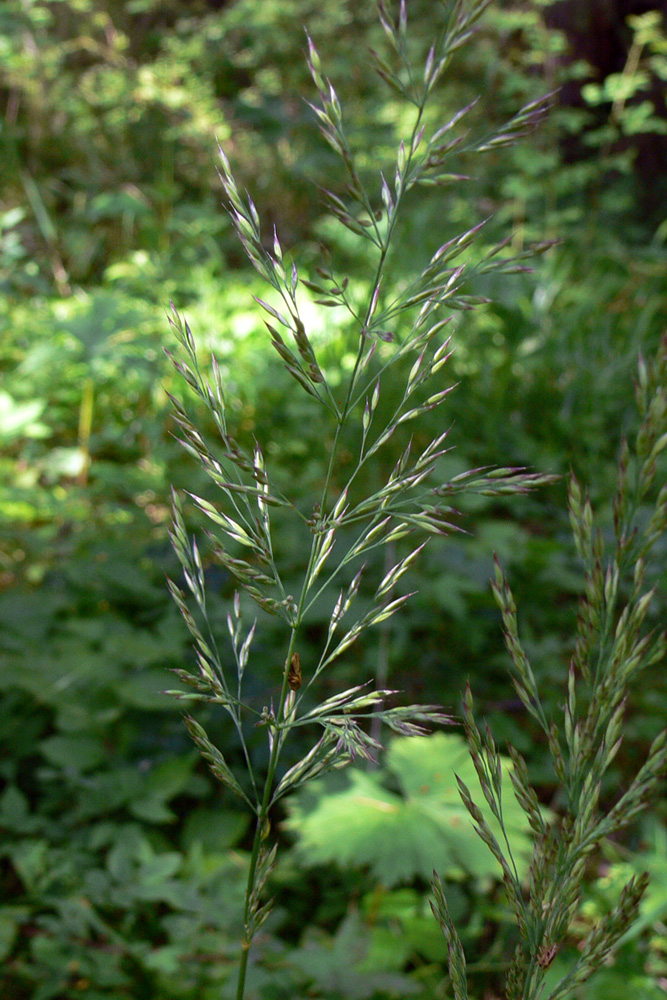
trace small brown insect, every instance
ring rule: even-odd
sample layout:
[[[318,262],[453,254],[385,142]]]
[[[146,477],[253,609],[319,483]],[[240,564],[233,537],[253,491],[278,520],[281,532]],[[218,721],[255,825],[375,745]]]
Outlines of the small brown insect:
[[[554,944],[549,945],[543,945],[540,949],[537,956],[537,962],[541,969],[545,970],[550,966],[554,959],[558,950],[558,945]]]
[[[302,674],[300,656],[298,652],[294,652],[291,657],[288,675],[288,684],[291,690],[294,691],[298,690],[301,686],[302,682]]]

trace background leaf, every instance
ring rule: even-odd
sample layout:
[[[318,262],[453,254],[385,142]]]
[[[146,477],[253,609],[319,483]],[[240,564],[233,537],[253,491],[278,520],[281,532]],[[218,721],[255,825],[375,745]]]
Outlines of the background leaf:
[[[392,740],[381,772],[352,771],[341,785],[341,779],[318,781],[289,800],[287,828],[297,833],[296,856],[309,866],[333,861],[345,867],[369,867],[376,878],[388,887],[419,877],[428,881],[434,868],[444,876],[470,876],[483,879],[500,877],[497,867],[486,847],[474,836],[470,818],[458,795],[455,774],[473,788],[478,781],[464,741],[456,735],[435,734],[429,737],[400,738]],[[506,824],[516,856],[525,873],[531,845],[528,825],[506,776],[505,785]],[[386,786],[391,779],[398,780],[401,795],[388,790]],[[483,813],[497,833],[498,825],[487,806]],[[504,758],[503,767],[505,774],[512,763]]]

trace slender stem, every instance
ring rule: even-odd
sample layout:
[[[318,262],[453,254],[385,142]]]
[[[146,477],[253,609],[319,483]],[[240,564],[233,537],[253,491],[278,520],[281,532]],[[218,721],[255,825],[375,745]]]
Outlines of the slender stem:
[[[251,924],[250,906],[262,841],[266,839],[267,833],[268,814],[276,769],[282,745],[280,733],[274,732],[261,804],[259,808],[251,855],[245,896],[244,919],[244,937],[242,947],[236,996],[236,1000],[243,1000],[245,992],[245,985],[249,952],[254,934]],[[288,687],[287,683],[288,667],[294,648],[296,637],[296,629],[292,629],[283,678],[277,719],[282,719]]]

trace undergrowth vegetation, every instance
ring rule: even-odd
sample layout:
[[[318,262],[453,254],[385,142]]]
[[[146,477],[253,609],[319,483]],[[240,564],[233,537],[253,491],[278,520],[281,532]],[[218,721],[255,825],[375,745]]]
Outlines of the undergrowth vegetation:
[[[3,789],[0,793],[0,949],[3,998],[188,998],[258,997],[538,996],[663,997],[667,972],[664,804],[657,792],[665,712],[664,653],[665,229],[642,189],[644,140],[659,141],[663,118],[654,84],[665,68],[661,20],[648,14],[627,23],[628,62],[622,72],[582,89],[582,104],[542,96],[584,76],[543,4],[423,4],[369,5],[243,0],[225,6],[76,3],[5,4],[2,139],[9,180],[0,208],[2,417],[0,585]],[[225,215],[212,165],[212,135],[221,141]]]

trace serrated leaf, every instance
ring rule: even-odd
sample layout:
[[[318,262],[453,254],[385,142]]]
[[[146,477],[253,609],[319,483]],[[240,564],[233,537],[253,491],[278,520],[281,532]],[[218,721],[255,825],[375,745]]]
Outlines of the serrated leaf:
[[[500,869],[484,844],[474,835],[471,821],[458,792],[456,773],[477,791],[477,777],[464,740],[460,736],[439,734],[427,737],[396,738],[390,745],[385,768],[373,773],[351,771],[342,785],[340,778],[317,781],[288,801],[289,818],[286,825],[298,834],[297,856],[307,864],[337,863],[345,867],[369,867],[375,877],[388,886],[420,877],[429,880],[434,867],[441,873],[465,871],[478,877],[500,877]],[[506,824],[515,857],[526,864],[531,845],[528,823],[514,797],[508,775],[504,801]],[[495,832],[500,830],[479,792],[480,809]],[[385,785],[389,773],[398,781],[402,794],[388,791]],[[512,763],[504,758],[503,765],[509,770]]]

